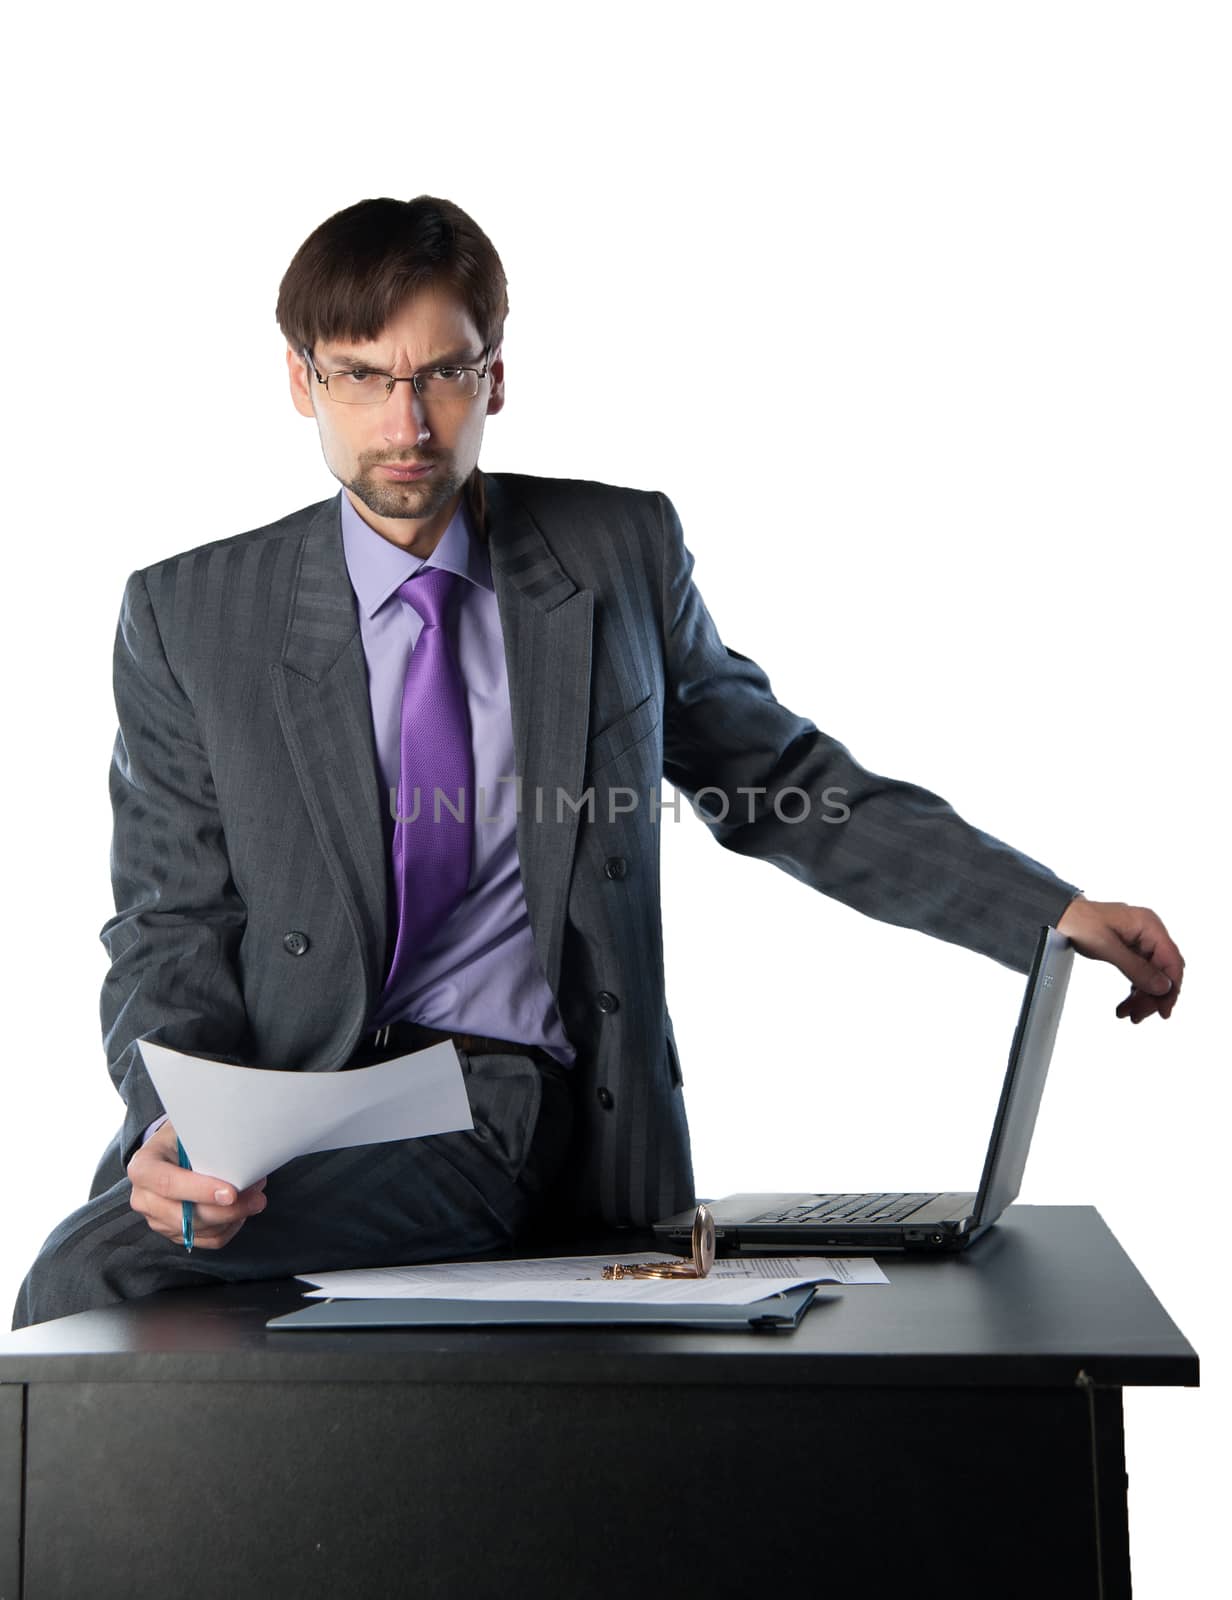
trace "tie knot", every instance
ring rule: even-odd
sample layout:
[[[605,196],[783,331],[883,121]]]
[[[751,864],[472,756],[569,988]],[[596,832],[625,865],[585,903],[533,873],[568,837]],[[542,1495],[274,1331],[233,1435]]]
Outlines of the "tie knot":
[[[399,596],[420,615],[426,627],[439,626],[450,599],[461,579],[458,574],[442,568],[423,568],[399,587]]]

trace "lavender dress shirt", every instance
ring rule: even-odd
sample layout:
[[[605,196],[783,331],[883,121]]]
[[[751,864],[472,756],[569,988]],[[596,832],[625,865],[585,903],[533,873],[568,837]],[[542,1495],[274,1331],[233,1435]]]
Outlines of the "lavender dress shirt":
[[[442,567],[467,579],[452,616],[453,642],[465,682],[478,794],[471,879],[464,898],[445,921],[395,994],[387,997],[370,1020],[373,1027],[404,1019],[444,1030],[476,1033],[543,1047],[564,1065],[575,1059],[534,948],[516,848],[516,805],[513,735],[503,638],[486,548],[474,537],[463,500],[433,553],[425,561],[397,547],[367,526],[343,491],[341,501],[344,555],[357,602],[378,761],[387,802],[383,812],[390,858],[399,767],[401,697],[408,658],[423,625],[418,613],[398,599],[397,588],[423,566]]]

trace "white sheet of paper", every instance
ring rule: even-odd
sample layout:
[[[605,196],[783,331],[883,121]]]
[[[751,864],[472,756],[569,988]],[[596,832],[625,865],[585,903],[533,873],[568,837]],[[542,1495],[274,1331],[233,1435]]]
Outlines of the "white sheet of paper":
[[[603,1279],[602,1268],[613,1263],[634,1264],[665,1259],[661,1253],[647,1252],[610,1256],[583,1256],[491,1262],[455,1262],[298,1275],[314,1287],[305,1292],[307,1298],[356,1299],[405,1298],[562,1302],[609,1302],[616,1299],[669,1303],[744,1305],[792,1288],[815,1283],[888,1283],[888,1279],[874,1260],[865,1258],[746,1258],[718,1260],[706,1278],[669,1280]]]
[[[474,1127],[459,1057],[449,1041],[371,1066],[339,1072],[295,1072],[243,1067],[187,1055],[149,1041],[139,1041],[147,1071],[194,1169],[244,1188],[297,1156],[319,1151],[469,1129]]]

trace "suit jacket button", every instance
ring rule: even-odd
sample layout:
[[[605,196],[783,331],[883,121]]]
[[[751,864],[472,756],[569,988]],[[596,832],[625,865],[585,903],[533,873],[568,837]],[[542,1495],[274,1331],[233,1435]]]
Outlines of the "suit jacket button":
[[[598,1088],[597,1093],[597,1098],[602,1108],[606,1111],[612,1110],[614,1106],[614,1098],[609,1089],[604,1086]]]
[[[283,938],[283,947],[290,954],[294,956],[301,956],[309,950],[310,940],[304,932],[297,930],[293,930],[286,933]]]
[[[604,864],[604,875],[610,880],[620,880],[626,877],[627,865],[625,858],[620,856],[608,857]]]
[[[605,1014],[614,1013],[619,1007],[619,1001],[616,995],[609,991],[604,990],[597,993],[596,1002],[598,1009]]]

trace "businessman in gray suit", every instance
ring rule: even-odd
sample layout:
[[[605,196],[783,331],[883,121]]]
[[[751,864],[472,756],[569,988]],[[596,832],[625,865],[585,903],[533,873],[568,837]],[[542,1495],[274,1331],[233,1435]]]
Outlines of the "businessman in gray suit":
[[[283,279],[278,306],[294,406],[313,421],[342,494],[265,527],[157,562],[128,581],[115,648],[118,733],[112,770],[114,915],[102,932],[111,960],[101,1002],[109,1067],[128,1114],[97,1169],[89,1200],[48,1238],[18,1297],[15,1327],[169,1287],[473,1253],[517,1240],[541,1213],[640,1225],[694,1200],[679,1064],[664,992],[658,872],[660,781],[666,775],[726,848],[770,861],[862,913],[957,943],[1025,971],[1040,924],[1056,924],[1084,954],[1113,962],[1134,985],[1118,1016],[1171,1015],[1183,977],[1182,956],[1152,911],[1086,898],[1043,866],[967,824],[935,794],[864,770],[841,744],[777,702],[760,667],[723,644],[695,586],[676,511],[664,494],[478,470],[485,419],[504,405],[505,274],[487,235],[447,200],[365,201],[330,218],[304,242]],[[143,1066],[138,1040],[261,1068],[334,1072],[446,1040],[453,1040],[466,1074],[474,1131],[300,1157],[244,1191],[177,1165],[175,1135]],[[196,1248],[188,1254],[181,1233],[182,1203],[194,1205]]]

